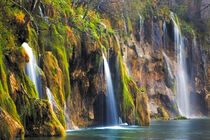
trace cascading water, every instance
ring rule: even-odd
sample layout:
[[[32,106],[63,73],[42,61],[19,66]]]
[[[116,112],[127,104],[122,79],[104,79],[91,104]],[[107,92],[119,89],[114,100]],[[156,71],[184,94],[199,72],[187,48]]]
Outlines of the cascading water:
[[[174,25],[174,38],[175,46],[177,57],[177,63],[176,80],[176,95],[178,108],[180,112],[180,114],[186,116],[186,117],[190,117],[190,104],[189,100],[190,96],[189,95],[188,82],[188,78],[187,73],[185,56],[184,43],[184,38],[182,37],[180,29],[178,20],[173,13],[170,14]]]
[[[165,20],[163,22],[163,39],[164,47],[166,48],[168,46],[167,43],[167,28]]]
[[[26,74],[29,78],[34,84],[39,95],[40,98],[41,95],[41,88],[39,83],[37,82],[39,82],[39,78],[38,78],[39,76],[37,68],[38,68],[35,56],[32,49],[25,41],[22,45],[22,46],[25,50],[29,57],[29,61],[27,64],[26,62],[25,69]]]
[[[115,99],[114,91],[112,82],[110,68],[109,70],[109,65],[105,56],[103,52],[104,68],[105,76],[107,91],[107,124],[110,125],[118,125],[118,115],[116,106]]]
[[[138,13],[139,17],[139,27],[140,41],[140,45],[142,41],[141,35],[142,35],[143,22],[143,19],[140,13]]]
[[[68,113],[68,111],[66,103],[64,105],[64,115],[67,127],[67,130],[71,129],[70,128],[70,119]]]
[[[53,108],[57,106],[57,104],[49,88],[47,87],[46,86],[46,91],[49,101],[51,105],[52,109],[55,109]]]
[[[39,7],[41,17],[45,19],[45,21],[49,23],[48,17],[46,16],[44,16],[44,14],[40,6]]]
[[[163,52],[162,52],[165,60],[166,62],[167,67],[170,80],[171,78],[172,80],[174,78],[172,70],[171,66],[172,68],[171,63],[171,62],[167,55]]]

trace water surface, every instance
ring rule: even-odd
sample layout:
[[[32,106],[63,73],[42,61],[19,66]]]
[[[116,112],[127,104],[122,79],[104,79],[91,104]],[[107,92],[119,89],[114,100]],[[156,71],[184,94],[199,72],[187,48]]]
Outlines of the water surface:
[[[176,139],[197,140],[205,140],[210,139],[210,119],[193,119],[189,120],[181,120],[159,121],[152,121],[150,126],[146,127],[130,126],[105,127],[91,128],[83,129],[72,131],[67,131],[67,135],[66,137],[58,138],[31,138],[29,139],[48,140],[131,140],[152,139],[167,139],[165,140],[172,139]]]

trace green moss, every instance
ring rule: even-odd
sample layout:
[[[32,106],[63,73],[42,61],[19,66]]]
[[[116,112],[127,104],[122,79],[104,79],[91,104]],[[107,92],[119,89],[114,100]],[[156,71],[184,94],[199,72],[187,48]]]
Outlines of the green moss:
[[[36,98],[40,98],[38,96],[38,92],[37,92],[34,84],[25,73],[17,73],[16,75],[16,79],[18,84],[22,83],[22,85],[26,90],[26,91],[30,97]]]
[[[173,119],[176,120],[186,120],[188,118],[184,116],[179,116]]]
[[[42,59],[43,63],[43,67],[42,65],[43,70],[45,73],[47,81],[47,85],[50,89],[55,100],[58,106],[55,111],[58,118],[62,125],[65,127],[65,119],[63,113],[62,109],[63,104],[64,106],[65,98],[62,91],[63,91],[64,88],[63,85],[68,83],[62,83],[63,74],[58,64],[58,62],[55,56],[50,52],[45,52],[45,55],[44,53]]]
[[[64,84],[62,80],[63,76],[63,74],[58,64],[58,62],[55,56],[50,52],[46,52],[43,56],[42,58],[43,60],[43,65],[42,67],[44,72],[46,76],[47,81],[47,85],[51,90],[54,97],[59,106],[63,106],[65,99],[63,93],[64,89],[63,84]]]
[[[39,50],[38,40],[37,31],[36,33],[35,29],[31,28],[32,27],[28,26],[28,35],[29,33],[27,41],[30,47],[33,48],[34,51],[33,52],[35,53],[35,57],[36,56],[40,55],[37,53],[41,52]]]
[[[129,18],[128,17],[127,25],[128,23],[127,27],[128,25],[127,29],[128,27],[128,33],[131,33],[132,31],[132,24]]]
[[[121,80],[120,78],[121,88],[122,98],[123,98],[121,102],[123,103],[123,112],[124,118],[127,118],[132,112],[132,111],[135,107],[133,99],[131,93],[130,93],[128,85],[131,80],[132,80],[131,77],[128,76],[124,65],[122,61],[122,57],[119,51],[118,55],[120,74]]]
[[[160,107],[159,106],[158,111],[160,114],[160,116],[156,116],[155,119],[158,120],[169,120],[170,119],[167,112],[165,111],[164,107]]]
[[[14,119],[15,120],[21,125],[19,116],[17,112],[16,107],[13,101],[10,96],[6,92],[1,90],[0,93],[1,91],[0,98],[0,106],[11,115]],[[2,88],[1,82],[0,84],[0,88]]]
[[[16,107],[8,92],[7,77],[5,69],[6,69],[4,64],[3,63],[3,59],[2,52],[0,49],[0,106],[7,112],[20,124],[21,124],[20,121],[19,115],[17,114]],[[1,45],[0,47],[1,49]]]
[[[164,121],[165,120],[169,120],[169,118],[168,114],[162,106],[161,108],[163,116]]]
[[[64,30],[62,29],[66,27],[61,25],[57,28],[59,28],[60,34],[57,30],[55,25],[52,25],[51,29],[50,36],[48,43],[49,47],[48,46],[48,50],[51,50],[56,57],[58,61],[59,66],[61,69],[63,73],[63,87],[64,87],[63,91],[62,91],[65,98],[68,98],[70,95],[70,82],[68,66],[69,67],[66,51],[66,50],[64,42],[65,36],[66,34]]]
[[[183,20],[181,20],[181,28],[184,33],[188,33],[189,34],[194,35],[193,29],[190,24],[186,22]]]
[[[136,106],[135,115],[136,113],[135,117],[136,123],[139,125],[148,126],[150,123],[150,115],[148,107],[148,98],[147,94],[141,94],[141,93],[137,95],[136,100]]]
[[[142,88],[140,89],[141,93],[146,93],[147,92],[145,88]]]
[[[15,137],[20,137],[18,138],[24,139],[24,130],[22,125],[18,122],[12,117],[3,109],[0,106],[0,117],[1,115],[0,124],[0,139],[15,139]]]

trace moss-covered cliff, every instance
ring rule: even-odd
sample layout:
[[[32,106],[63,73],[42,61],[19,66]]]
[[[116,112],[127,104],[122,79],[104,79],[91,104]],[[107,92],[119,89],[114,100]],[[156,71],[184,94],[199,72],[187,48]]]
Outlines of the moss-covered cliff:
[[[176,62],[174,43],[173,26],[170,16],[171,11],[176,12],[180,21],[180,26],[184,36],[185,36],[187,60],[191,65],[188,69],[192,76],[191,81],[194,87],[191,93],[193,99],[199,99],[194,106],[200,112],[197,114],[205,114],[210,107],[209,88],[205,81],[209,76],[208,63],[204,63],[204,60],[208,60],[208,53],[202,46],[208,44],[207,33],[202,31],[199,26],[192,21],[188,20],[185,15],[187,11],[185,7],[187,4],[193,7],[193,3],[183,3],[183,7],[177,9],[176,2],[172,4],[167,1],[161,0],[114,0],[111,2],[108,0],[101,1],[97,0],[84,1],[60,0],[27,0],[23,1],[13,0],[0,0],[0,7],[0,116],[0,139],[28,136],[61,136],[65,135],[65,129],[77,127],[86,127],[96,125],[105,125],[107,112],[106,109],[106,87],[103,66],[103,61],[102,52],[103,50],[109,62],[113,82],[117,105],[118,114],[122,121],[129,124],[144,125],[150,125],[150,117],[158,119],[168,119],[179,115],[175,99],[175,74],[169,79],[169,74],[167,61],[163,54],[166,53],[171,61],[171,68],[174,74]],[[26,74],[24,69],[26,63],[30,62],[30,57],[21,45],[25,42],[32,48],[38,63],[36,67],[41,87],[37,92],[35,85]],[[192,47],[193,37],[197,37],[198,46]],[[164,23],[166,24],[168,33],[166,38],[164,35]],[[51,91],[51,99],[49,97],[46,88]],[[202,52],[206,52],[206,58],[201,57]],[[55,102],[52,106],[50,103],[52,97]],[[196,59],[196,63],[189,62]],[[192,72],[191,68],[196,69]],[[15,127],[11,126],[16,123]]]
[[[0,131],[6,135],[0,135],[2,139],[27,136],[61,136],[65,135],[65,128],[75,127],[73,126],[84,127],[106,123],[106,118],[102,118],[107,112],[103,111],[104,115],[101,115],[99,106],[101,98],[105,99],[106,93],[106,88],[104,76],[102,69],[103,65],[102,50],[105,50],[106,56],[115,61],[116,65],[110,66],[113,72],[116,68],[119,73],[111,75],[119,79],[115,80],[117,101],[117,107],[124,122],[131,124],[148,125],[150,121],[147,103],[147,95],[140,92],[132,78],[128,76],[126,69],[123,63],[119,45],[113,29],[114,25],[107,18],[111,16],[100,14],[94,10],[86,11],[86,4],[74,4],[67,0],[59,1],[55,0],[51,1],[47,0],[39,1],[8,1],[4,0],[0,2],[0,10],[1,14],[0,19],[0,63],[1,70],[0,72],[1,80],[0,85],[1,93],[0,97],[1,117]],[[21,45],[25,41],[32,48],[38,63],[37,67],[39,80],[42,88],[37,91],[34,84],[26,74],[24,68],[26,63],[30,62],[30,57]],[[49,88],[57,105],[51,105],[48,98],[46,88]],[[12,127],[12,122],[17,123],[16,127]],[[106,100],[102,106],[105,109]]]

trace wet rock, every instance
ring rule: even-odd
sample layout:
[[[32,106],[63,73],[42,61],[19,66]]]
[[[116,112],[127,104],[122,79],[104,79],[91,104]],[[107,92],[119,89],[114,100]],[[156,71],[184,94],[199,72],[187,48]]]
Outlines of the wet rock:
[[[136,113],[139,117],[139,119],[135,120],[138,122],[136,123],[142,126],[146,126],[150,124],[150,115],[148,105],[148,98],[146,94],[141,94],[140,92],[137,96],[136,101]]]
[[[9,139],[13,139],[17,137],[22,138],[24,137],[24,129],[22,125],[6,112],[0,107],[0,139],[4,140]]]

